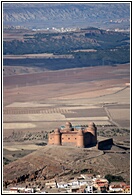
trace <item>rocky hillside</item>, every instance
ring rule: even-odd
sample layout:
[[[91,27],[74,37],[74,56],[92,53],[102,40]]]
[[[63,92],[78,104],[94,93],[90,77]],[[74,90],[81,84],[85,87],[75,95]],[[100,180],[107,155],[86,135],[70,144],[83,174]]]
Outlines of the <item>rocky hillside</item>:
[[[4,25],[19,25],[26,26],[32,28],[39,28],[62,27],[73,27],[77,26],[81,27],[85,26],[108,27],[106,28],[116,26],[117,28],[122,25],[124,27],[129,27],[130,9],[130,4],[128,3],[85,3],[48,3],[4,3],[3,6],[3,19]]]
[[[130,156],[129,151],[113,146],[111,150],[107,153],[96,149],[98,148],[82,149],[73,147],[57,146],[45,146],[40,149],[26,156],[4,166],[3,171],[3,176],[4,184],[8,185],[9,184],[25,182],[38,181],[44,183],[44,181],[55,178],[59,181],[63,180],[67,180],[76,175],[80,175],[80,174],[85,172],[89,173],[105,175],[109,173],[113,175],[120,173],[125,180],[125,181],[129,181],[129,175],[130,169],[129,160],[128,162]]]

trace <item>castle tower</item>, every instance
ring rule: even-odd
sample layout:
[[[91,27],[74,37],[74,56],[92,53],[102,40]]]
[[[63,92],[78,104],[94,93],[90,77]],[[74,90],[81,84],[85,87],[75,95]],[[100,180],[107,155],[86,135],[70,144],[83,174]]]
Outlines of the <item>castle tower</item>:
[[[61,145],[61,136],[60,129],[55,129],[54,134],[54,144],[57,145]]]
[[[79,131],[77,134],[77,147],[84,147],[84,139],[83,132],[84,131],[80,130]]]
[[[72,124],[70,122],[66,122],[65,127],[65,131],[72,131]]]
[[[96,144],[97,142],[97,128],[93,122],[90,122],[88,127],[87,132],[90,132],[92,136],[91,141],[92,144]]]

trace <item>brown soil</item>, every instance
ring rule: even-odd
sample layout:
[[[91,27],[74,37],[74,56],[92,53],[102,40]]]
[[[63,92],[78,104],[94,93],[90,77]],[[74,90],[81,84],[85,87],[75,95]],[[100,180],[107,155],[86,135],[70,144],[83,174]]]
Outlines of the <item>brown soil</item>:
[[[96,125],[101,126],[101,130],[103,125],[103,133],[107,133],[108,127],[105,131],[107,125],[112,126],[119,129],[124,128],[130,129],[130,119],[129,115],[130,107],[130,87],[125,83],[130,83],[130,65],[126,64],[127,65],[119,65],[115,67],[110,66],[76,69],[57,71],[45,71],[40,73],[36,73],[8,76],[4,76],[3,81],[3,119],[4,125],[3,136],[9,144],[9,155],[11,151],[10,147],[13,147],[13,140],[18,141],[27,133],[37,134],[43,132],[50,131],[60,126],[65,124],[66,121],[71,121],[73,125],[82,124],[87,124],[91,121],[94,121]],[[18,157],[19,159],[5,166],[4,167],[4,180],[12,180],[26,174],[34,175],[33,180],[38,179],[42,180],[52,178],[55,176],[59,179],[69,178],[73,175],[73,171],[80,173],[82,169],[87,169],[91,172],[103,174],[103,175],[108,173],[115,174],[120,173],[129,182],[130,168],[130,155],[128,152],[120,153],[111,153],[103,154],[95,149],[94,150],[71,148],[46,146],[40,148],[36,151],[22,158]],[[113,137],[117,140],[117,135],[122,138],[118,140],[130,140],[129,136],[129,132],[120,133]],[[121,108],[121,118],[119,118],[118,112]],[[29,143],[34,144],[35,142],[35,138]],[[14,132],[16,137],[16,138],[11,137]],[[4,142],[2,147],[6,147],[6,143]],[[62,169],[62,164],[65,168],[65,170]],[[25,155],[29,151],[24,151]],[[28,177],[29,182],[32,177]]]
[[[95,147],[90,149],[81,149],[72,147],[54,146],[46,146],[24,157],[5,166],[4,167],[4,180],[13,180],[23,175],[29,174],[30,175],[34,174],[34,179],[43,181],[44,179],[48,180],[49,179],[55,178],[59,181],[66,179],[69,180],[70,176],[74,176],[74,173],[80,174],[81,170],[88,169],[88,172],[95,173],[100,173],[102,176],[109,173],[114,175],[120,172],[128,182],[129,178],[129,168],[130,168],[129,164],[126,160],[130,157],[129,153],[116,147],[115,148],[115,153],[113,153],[114,150],[110,151],[111,152],[104,155],[102,151],[98,151]],[[30,176],[26,179],[30,181]],[[125,152],[125,154],[121,153]]]

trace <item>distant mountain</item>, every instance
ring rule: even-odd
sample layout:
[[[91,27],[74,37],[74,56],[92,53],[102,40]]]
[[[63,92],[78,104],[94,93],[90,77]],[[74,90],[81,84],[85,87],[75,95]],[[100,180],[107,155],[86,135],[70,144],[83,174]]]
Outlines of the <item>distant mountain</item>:
[[[80,27],[93,26],[101,28],[129,28],[130,22],[130,3],[3,3],[3,21],[4,25],[23,26],[30,28],[41,28],[62,27]]]

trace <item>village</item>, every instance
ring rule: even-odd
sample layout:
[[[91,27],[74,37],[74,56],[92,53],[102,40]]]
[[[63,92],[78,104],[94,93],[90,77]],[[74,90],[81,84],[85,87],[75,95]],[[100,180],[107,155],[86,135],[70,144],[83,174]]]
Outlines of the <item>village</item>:
[[[58,182],[54,179],[55,180],[50,180],[45,183],[44,187],[42,187],[40,188],[39,186],[35,187],[30,184],[25,187],[20,187],[20,185],[18,186],[8,188],[3,191],[3,194],[10,194],[29,193],[41,194],[54,193],[93,193],[130,193],[130,185],[129,185],[124,182],[113,182],[109,183],[109,182],[106,178],[99,175],[95,176],[94,174],[81,174],[80,176],[70,180],[67,182],[62,182],[64,181]]]

